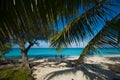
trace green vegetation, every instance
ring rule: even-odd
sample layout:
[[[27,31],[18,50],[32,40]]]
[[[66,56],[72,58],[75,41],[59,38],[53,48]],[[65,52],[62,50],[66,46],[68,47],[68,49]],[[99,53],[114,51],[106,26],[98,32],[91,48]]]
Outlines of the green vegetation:
[[[27,54],[30,48],[35,44],[37,44],[37,40],[49,40],[51,36],[53,36],[51,39],[51,46],[59,49],[63,47],[67,47],[70,46],[74,41],[77,45],[80,41],[83,41],[89,37],[93,36],[94,35],[95,37],[91,40],[83,51],[82,55],[79,56],[78,62],[82,61],[84,56],[88,53],[89,50],[92,50],[96,48],[100,45],[109,44],[113,46],[119,45],[117,46],[120,47],[120,25],[118,21],[114,22],[114,28],[110,22],[107,27],[103,27],[103,29],[95,36],[94,34],[95,30],[100,26],[97,25],[100,25],[104,23],[109,19],[106,18],[111,18],[113,11],[109,8],[114,4],[110,2],[112,1],[110,0],[60,0],[1,0],[0,7],[0,56],[1,56],[9,50],[11,46],[10,44],[13,43],[18,44],[21,50],[22,58],[22,68],[30,68],[29,65],[28,58]],[[0,80],[29,80],[30,75],[30,71],[29,70],[18,68],[20,69],[11,69],[0,71]],[[59,30],[57,25],[59,20],[61,20],[63,24],[68,23],[65,27],[64,29],[59,32],[58,33]],[[73,19],[71,22],[69,20]],[[114,34],[112,33],[110,32],[114,32]],[[28,46],[24,45],[28,44]],[[53,2],[52,4],[50,3]]]
[[[35,44],[37,44],[37,40],[49,40],[50,36],[52,36],[58,29],[56,28],[59,28],[53,25],[57,24],[56,25],[58,24],[58,19],[60,18],[64,23],[64,16],[68,21],[71,17],[71,15],[75,15],[79,10],[79,6],[80,2],[79,1],[57,0],[45,0],[47,1],[41,0],[10,0],[4,1],[6,0],[1,0],[0,7],[0,43],[0,47],[6,43],[7,42],[11,43],[15,43],[19,45],[20,47],[21,52],[22,56],[22,65],[23,67],[27,67],[29,68],[28,56],[27,55],[29,49]],[[24,46],[27,44],[28,44],[28,46]],[[51,2],[54,2],[52,5]]]
[[[89,7],[87,7],[87,9],[82,12],[85,12],[81,14],[66,25],[64,29],[58,32],[58,34],[57,34],[52,37],[51,38],[51,47],[57,47],[59,51],[60,48],[67,47],[71,46],[73,43],[76,43],[78,46],[80,42],[86,42],[86,40],[90,40],[92,39],[84,49],[78,60],[78,63],[80,63],[80,61],[83,61],[83,57],[87,54],[94,54],[92,53],[97,52],[96,48],[107,48],[109,47],[105,45],[108,45],[114,47],[117,49],[119,48],[120,50],[120,27],[119,20],[120,15],[116,14],[112,7],[112,6],[117,4],[116,2],[109,0],[101,0],[93,4],[96,4]],[[104,28],[102,30],[98,32],[97,29],[100,27]],[[113,19],[115,15],[117,15],[115,20]],[[120,7],[118,6],[116,6],[116,9]],[[98,0],[94,0],[96,1]],[[109,5],[110,4],[112,5]],[[111,20],[113,21],[110,21]]]
[[[111,8],[110,10],[111,6],[115,4],[110,0],[76,0],[72,1],[68,0],[6,0],[1,0],[0,7],[0,47],[2,47],[7,43],[15,43],[19,45],[21,51],[22,57],[22,66],[30,68],[29,65],[28,58],[27,54],[30,48],[35,44],[37,44],[37,41],[40,40],[49,40],[50,37],[53,36],[51,39],[51,46],[60,48],[70,46],[74,41],[77,45],[80,41],[83,41],[89,37],[93,36],[99,26],[97,26],[107,22],[106,21],[112,16],[112,15],[114,11]],[[65,27],[64,29],[57,33],[59,30],[57,25],[58,25],[59,20],[61,20],[63,24],[66,23],[68,23]],[[7,50],[3,50],[0,48],[1,53],[5,53],[3,52]],[[28,44],[28,46],[26,46],[24,45]],[[109,35],[111,34],[107,34],[105,35]],[[120,6],[116,7],[119,8],[119,7]],[[52,4],[50,3],[53,2]]]
[[[110,47],[114,47],[118,49],[119,51],[120,47],[120,44],[119,46],[120,42],[120,14],[118,14],[118,15],[114,17],[111,21],[106,22],[105,26],[98,32],[100,33],[96,33],[98,34],[91,40],[89,42],[86,47],[85,47],[78,60],[78,63],[81,63],[82,62],[85,55],[94,55],[94,53],[100,53],[100,52],[97,48],[105,47],[106,49],[109,45]],[[107,45],[108,45],[107,47],[106,45]]]
[[[11,49],[11,44],[7,44],[7,43],[3,45],[5,47],[0,47],[0,57],[8,51],[9,51],[10,47]]]
[[[28,79],[30,75],[30,71],[21,69],[21,68],[17,69],[11,69],[0,71],[0,80],[30,80]]]

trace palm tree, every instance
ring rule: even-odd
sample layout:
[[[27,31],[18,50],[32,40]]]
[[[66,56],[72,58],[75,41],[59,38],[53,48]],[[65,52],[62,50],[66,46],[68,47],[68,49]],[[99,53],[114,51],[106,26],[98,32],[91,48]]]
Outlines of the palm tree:
[[[97,0],[86,2],[86,0],[77,0],[73,1],[63,0],[42,0],[1,0],[0,7],[0,43],[2,47],[0,49],[4,47],[3,45],[6,43],[14,43],[19,45],[21,50],[22,58],[22,64],[23,68],[24,66],[29,68],[29,66],[27,54],[29,49],[35,44],[37,44],[37,40],[48,40],[50,36],[54,35],[56,32],[58,27],[59,26],[54,26],[55,24],[57,25],[58,23],[59,17],[64,23],[64,18],[66,21],[68,20],[74,15],[78,13],[80,5],[87,6],[92,5],[92,4],[97,2]],[[25,46],[28,42],[29,44],[27,47]],[[2,39],[1,37],[2,35]],[[52,3],[53,2],[55,3]],[[84,4],[81,4],[82,3]]]
[[[81,37],[83,40],[85,36],[88,36],[85,31],[89,31],[91,34],[89,35],[93,34],[92,29],[91,29],[93,25],[95,26],[98,21],[98,19],[104,19],[106,13],[108,16],[109,11],[107,6],[106,8],[106,5],[111,5],[111,3],[107,3],[107,0],[97,1],[99,0],[88,0],[90,1],[82,0],[77,0],[73,1],[65,0],[24,0],[1,0],[0,7],[0,34],[1,34],[3,39],[0,38],[0,44],[3,45],[6,43],[15,43],[19,45],[21,50],[22,56],[22,66],[26,66],[29,67],[28,59],[27,57],[27,53],[31,46],[32,46],[35,44],[37,44],[37,40],[48,40],[50,36],[54,35],[56,33],[58,26],[54,26],[55,24],[57,25],[58,24],[58,20],[61,19],[64,24],[64,20],[65,21],[69,22],[69,18],[70,19],[74,18],[74,14],[75,15],[81,11],[82,13],[81,6],[87,11],[77,18],[65,28],[62,32],[58,33],[59,34],[63,33],[62,34],[63,41],[65,44],[65,39],[68,39],[70,42],[66,42],[68,43],[64,45],[67,45],[71,43],[72,40],[78,41]],[[29,44],[26,48],[25,45],[26,43],[30,43]],[[72,27],[75,26],[79,26],[80,23],[80,25],[82,27]],[[74,34],[77,35],[74,39]],[[82,32],[79,32],[79,30],[82,30]],[[82,35],[78,37],[78,34]],[[73,32],[76,30],[78,32]],[[58,46],[60,45],[58,41]],[[77,22],[81,22],[79,23],[75,23]],[[58,39],[59,37],[55,38]],[[79,28],[78,29],[78,30],[75,29]],[[84,32],[86,33],[84,34],[83,34]],[[66,35],[68,35],[67,36],[63,36]],[[68,37],[72,36],[71,37],[71,38]],[[5,42],[2,41],[5,40]],[[66,34],[71,34],[69,35]],[[73,40],[72,38],[73,36]]]
[[[63,47],[67,47],[71,45],[74,41],[77,45],[80,41],[84,41],[86,38],[94,35],[94,31],[100,26],[97,25],[104,24],[105,21],[106,23],[107,18],[111,18],[111,14],[113,14],[113,11],[111,10],[109,5],[111,5],[113,4],[106,0],[101,0],[92,7],[88,9],[83,14],[79,14],[81,15],[79,16],[72,21],[66,25],[64,29],[60,31],[57,35],[54,35],[51,39],[51,46],[56,48],[57,47],[59,49]],[[84,49],[82,54],[86,54],[86,50],[87,52],[88,50],[91,45],[92,44],[88,44],[89,46],[88,48],[88,46]],[[81,55],[82,57],[86,55]],[[109,35],[111,34],[107,34],[105,35]],[[81,58],[80,56],[79,61]],[[108,44],[110,44],[109,42]],[[118,28],[119,30],[119,27]],[[92,50],[92,47],[91,48]]]
[[[96,33],[98,34],[90,41],[89,42],[86,47],[85,47],[78,60],[78,64],[82,62],[84,57],[84,56],[90,54],[88,55],[93,55],[94,53],[98,53],[100,52],[96,49],[99,48],[103,48],[101,47],[107,48],[111,46],[112,47],[116,47],[114,48],[120,49],[120,14],[118,14],[118,15],[114,17],[111,21],[105,23],[107,24],[98,32],[100,33]]]

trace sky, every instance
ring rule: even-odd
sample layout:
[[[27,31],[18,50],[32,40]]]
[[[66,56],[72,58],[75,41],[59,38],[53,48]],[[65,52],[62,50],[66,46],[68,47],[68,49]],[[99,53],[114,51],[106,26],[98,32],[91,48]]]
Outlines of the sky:
[[[49,48],[50,44],[49,41],[42,41],[44,40],[40,41],[39,39],[38,43],[39,41],[39,47],[38,45],[34,45],[30,48]],[[77,45],[73,42],[71,46],[67,48],[82,48],[86,46],[87,44],[87,42],[82,43],[84,42],[80,42],[80,45]],[[17,45],[13,46],[13,48],[20,48],[18,47],[20,46]],[[28,44],[25,45],[28,46]]]
[[[50,45],[49,41],[44,41],[42,40],[41,42],[40,40],[38,41],[40,44],[38,47],[37,45],[32,46],[32,48],[49,48]],[[69,48],[82,48],[86,46],[88,42],[90,41],[90,39],[83,42],[79,42],[80,43],[80,45],[77,45],[73,42],[72,45]],[[115,16],[117,14],[120,13],[120,8],[118,6],[120,6],[120,0],[113,0],[115,2],[116,1],[117,2],[117,9],[115,5],[114,7],[111,7],[111,9],[113,9],[115,11],[115,14],[113,16]],[[62,30],[65,25],[65,24],[63,26],[62,21],[60,19],[58,23],[59,30]],[[100,26],[98,25],[99,27],[98,27],[98,31],[102,29],[102,26]],[[18,45],[13,46],[13,48],[19,48],[19,46]],[[25,45],[28,46],[28,44]],[[118,1],[118,2],[117,1]],[[97,32],[96,32],[97,33]],[[92,38],[91,38],[92,39]]]

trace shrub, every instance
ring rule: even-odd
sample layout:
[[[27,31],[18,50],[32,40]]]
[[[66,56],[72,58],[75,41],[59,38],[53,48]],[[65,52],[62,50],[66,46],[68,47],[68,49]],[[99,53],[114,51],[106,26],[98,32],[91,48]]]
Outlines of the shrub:
[[[0,71],[0,80],[29,80],[30,71],[19,68],[20,69],[10,69],[2,71]]]

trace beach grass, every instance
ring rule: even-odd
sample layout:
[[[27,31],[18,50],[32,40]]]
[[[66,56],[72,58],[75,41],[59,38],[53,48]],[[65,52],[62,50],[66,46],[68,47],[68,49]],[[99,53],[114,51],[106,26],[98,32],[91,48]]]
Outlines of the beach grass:
[[[0,72],[0,80],[29,80],[28,77],[29,79],[30,71],[22,69],[23,68],[16,68],[18,69],[15,68],[13,69],[9,69],[1,71]]]

